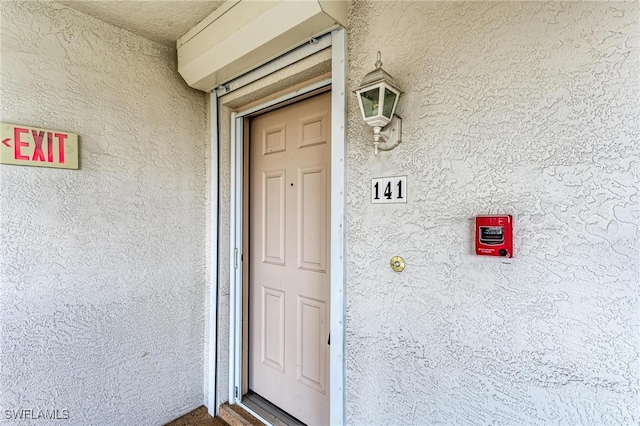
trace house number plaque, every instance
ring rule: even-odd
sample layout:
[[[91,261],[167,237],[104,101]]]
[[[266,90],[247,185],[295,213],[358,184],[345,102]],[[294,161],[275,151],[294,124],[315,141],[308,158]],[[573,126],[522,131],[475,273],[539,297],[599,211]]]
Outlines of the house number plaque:
[[[406,176],[400,176],[398,177],[392,177],[376,178],[372,179],[371,194],[371,201],[373,204],[392,203],[407,203],[407,191]]]

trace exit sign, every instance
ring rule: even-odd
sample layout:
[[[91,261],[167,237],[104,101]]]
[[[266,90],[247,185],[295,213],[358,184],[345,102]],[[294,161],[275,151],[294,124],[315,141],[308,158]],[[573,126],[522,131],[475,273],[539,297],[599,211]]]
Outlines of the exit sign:
[[[50,130],[19,125],[0,123],[0,163],[5,164],[72,169],[78,169],[78,134],[55,130]]]
[[[371,194],[371,202],[375,204],[384,203],[406,203],[407,197],[407,193],[406,176],[401,176],[395,177],[376,178],[372,179]]]

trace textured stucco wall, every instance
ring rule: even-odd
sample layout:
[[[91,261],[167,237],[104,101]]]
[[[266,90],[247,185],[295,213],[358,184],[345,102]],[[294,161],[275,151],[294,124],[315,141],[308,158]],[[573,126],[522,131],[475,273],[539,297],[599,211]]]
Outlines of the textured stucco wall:
[[[353,90],[373,67],[377,50],[381,50],[384,66],[406,92],[399,105],[404,141],[396,150],[374,157],[369,128],[360,120],[354,95],[349,96],[348,161],[348,331],[347,340],[348,418],[349,424],[636,424],[640,423],[639,384],[640,313],[639,284],[640,165],[639,96],[639,3],[569,2],[398,2],[356,1],[351,5],[349,27],[349,88]],[[510,261],[474,256],[472,249],[472,219],[477,214],[506,213],[515,215],[515,257]],[[408,175],[407,205],[370,205],[370,177]],[[388,264],[392,255],[403,255],[408,265],[402,274],[393,273]]]
[[[68,409],[71,420],[59,424],[144,425],[161,424],[202,404],[206,240],[205,211],[205,142],[208,136],[204,94],[187,88],[176,71],[175,51],[51,2],[1,2],[0,120],[79,133],[81,170],[74,171],[0,165],[0,254],[0,422],[7,422],[4,409]],[[41,420],[23,424],[46,424]]]

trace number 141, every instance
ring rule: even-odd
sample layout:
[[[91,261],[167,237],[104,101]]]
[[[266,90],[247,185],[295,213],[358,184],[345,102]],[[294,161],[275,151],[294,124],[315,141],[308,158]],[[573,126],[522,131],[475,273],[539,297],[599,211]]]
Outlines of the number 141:
[[[372,203],[406,203],[406,176],[399,177],[377,178],[372,180]]]

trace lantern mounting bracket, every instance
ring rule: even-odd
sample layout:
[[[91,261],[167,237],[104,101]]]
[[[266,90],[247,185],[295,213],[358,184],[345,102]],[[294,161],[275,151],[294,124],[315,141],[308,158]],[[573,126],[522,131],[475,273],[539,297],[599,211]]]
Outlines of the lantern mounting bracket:
[[[374,154],[377,155],[379,150],[384,151],[389,151],[397,147],[401,143],[402,127],[402,119],[398,116],[394,114],[389,124],[382,129],[379,130],[376,136],[376,128],[374,128]]]

